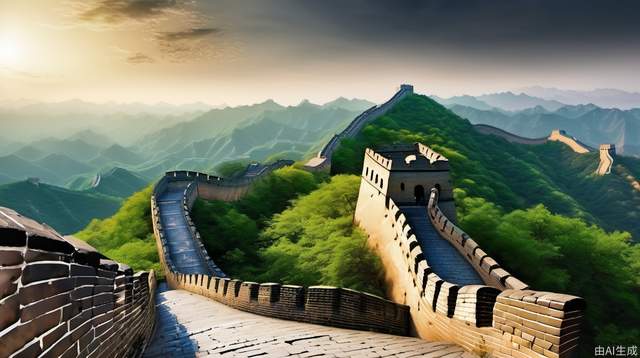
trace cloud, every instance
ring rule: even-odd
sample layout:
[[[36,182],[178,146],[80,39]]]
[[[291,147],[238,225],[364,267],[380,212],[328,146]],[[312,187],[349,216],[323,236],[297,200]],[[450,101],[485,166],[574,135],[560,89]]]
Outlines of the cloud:
[[[179,12],[185,11],[182,2],[174,0],[99,0],[99,1],[84,3],[81,8],[77,16],[80,20],[88,22],[100,22],[108,24],[117,24],[132,21],[138,22],[151,20],[159,17],[163,17],[172,11]]]
[[[135,64],[139,64],[154,63],[155,59],[143,53],[139,52],[134,54],[127,57],[126,60],[128,63]]]
[[[222,29],[210,27],[208,28],[192,28],[187,30],[170,32],[157,32],[154,37],[163,56],[173,62],[184,62],[192,60],[213,57],[219,52],[218,49],[222,47],[221,42],[217,43],[218,47],[214,46],[212,35],[221,35]]]
[[[219,34],[222,30],[218,28],[193,28],[188,30],[183,31],[167,32],[160,32],[156,34],[156,39],[160,41],[164,41],[168,42],[188,40],[195,40],[214,34]]]

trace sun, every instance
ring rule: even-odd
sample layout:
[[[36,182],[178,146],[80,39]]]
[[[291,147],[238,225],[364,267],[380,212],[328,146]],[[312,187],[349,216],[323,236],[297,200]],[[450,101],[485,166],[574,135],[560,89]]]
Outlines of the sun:
[[[17,64],[21,61],[22,49],[20,42],[17,37],[11,34],[4,34],[0,33],[0,65],[8,66],[12,66]]]

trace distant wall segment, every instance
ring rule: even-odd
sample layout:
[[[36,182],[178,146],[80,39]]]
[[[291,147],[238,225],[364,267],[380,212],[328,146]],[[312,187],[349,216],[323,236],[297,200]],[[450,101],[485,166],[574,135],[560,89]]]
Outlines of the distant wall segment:
[[[351,138],[357,135],[365,125],[383,115],[402,99],[408,95],[413,94],[413,86],[408,84],[402,84],[392,98],[380,105],[374,106],[366,110],[352,120],[348,126],[340,133],[334,135],[323,147],[316,156],[308,161],[304,166],[310,170],[320,170],[330,168],[332,155],[339,145],[341,140],[345,138]]]
[[[571,354],[577,346],[580,324],[584,309],[584,300],[574,296],[529,290],[526,284],[514,277],[479,247],[477,243],[453,223],[439,206],[437,189],[432,189],[425,211],[440,236],[456,248],[481,276],[486,285],[461,286],[443,280],[428,263],[412,228],[399,205],[366,174],[367,158],[373,158],[377,164],[392,169],[394,161],[384,162],[386,156],[369,149],[366,154],[355,217],[355,222],[368,233],[368,242],[378,253],[383,263],[390,296],[392,300],[410,306],[413,333],[425,339],[453,342],[476,354],[489,354],[495,357],[564,357]]]
[[[129,267],[107,259],[86,243],[70,237],[62,237],[51,229],[24,217],[9,209],[0,208],[0,357],[31,357],[38,356],[87,357],[140,356],[150,339],[155,321],[155,279],[153,271],[134,273]]]

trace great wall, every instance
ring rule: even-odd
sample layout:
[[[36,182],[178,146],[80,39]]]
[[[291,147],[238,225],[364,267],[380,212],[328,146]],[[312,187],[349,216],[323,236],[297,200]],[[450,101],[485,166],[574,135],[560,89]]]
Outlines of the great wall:
[[[133,273],[130,268],[107,259],[86,243],[67,237],[7,209],[0,209],[0,294],[0,357],[53,356],[75,357],[122,356],[144,356],[153,357],[211,355],[319,356],[323,355],[362,356],[422,355],[433,357],[568,357],[576,352],[585,302],[580,297],[532,290],[483,251],[474,240],[457,227],[448,160],[424,144],[405,145],[366,150],[354,222],[368,234],[368,243],[379,254],[385,269],[389,300],[345,288],[248,282],[228,277],[208,255],[189,213],[197,198],[234,201],[244,196],[254,183],[275,169],[292,163],[284,160],[267,167],[254,168],[253,174],[232,180],[190,171],[170,171],[155,185],[150,203],[154,235],[165,281],[157,291],[154,272]],[[310,171],[330,168],[331,156],[342,138],[355,136],[365,124],[383,114],[405,96],[414,92],[412,87],[404,84],[391,100],[364,112],[328,143],[306,166]]]
[[[546,143],[549,141],[555,141],[560,142],[566,145],[575,152],[581,154],[592,152],[596,150],[583,143],[578,139],[569,135],[563,130],[556,129],[552,131],[550,135],[546,137],[536,138],[526,138],[506,131],[499,128],[484,124],[475,124],[473,126],[476,131],[483,134],[498,136],[510,142],[515,143],[531,145],[538,145]],[[616,152],[614,144],[601,144],[599,147],[599,163],[595,173],[600,176],[610,174],[612,169]]]

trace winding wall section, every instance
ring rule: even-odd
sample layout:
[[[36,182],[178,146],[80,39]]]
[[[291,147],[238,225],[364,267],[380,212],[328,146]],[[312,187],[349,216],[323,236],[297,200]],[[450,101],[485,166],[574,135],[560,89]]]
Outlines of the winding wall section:
[[[355,220],[369,235],[369,243],[378,253],[384,263],[390,298],[410,306],[414,333],[427,340],[441,340],[456,343],[477,354],[489,354],[495,357],[564,357],[571,354],[577,346],[584,303],[582,299],[574,296],[529,290],[527,285],[509,273],[479,247],[477,243],[453,223],[438,206],[438,190],[432,188],[427,206],[421,207],[422,215],[413,206],[410,213],[403,212],[407,209],[395,203],[386,184],[381,185],[376,175],[371,179],[371,168],[376,168],[376,174],[386,168],[393,169],[394,161],[367,148],[356,212]],[[421,245],[418,238],[422,235],[437,235],[466,261],[451,268],[439,266],[437,262],[429,262],[428,246]],[[443,279],[450,269],[459,269],[468,265],[482,278],[480,284],[455,283]],[[427,217],[432,226],[414,227],[409,218],[420,215]]]
[[[355,118],[342,132],[335,134],[319,152],[316,157],[309,160],[304,166],[310,170],[317,170],[330,168],[332,155],[339,145],[341,140],[347,138],[351,138],[358,134],[363,127],[368,123],[383,115],[402,99],[408,95],[413,94],[413,85],[402,84],[394,96],[383,104],[374,106],[368,109]]]

